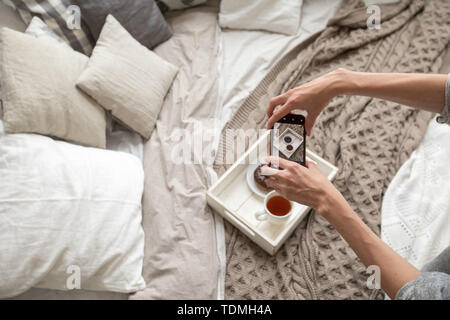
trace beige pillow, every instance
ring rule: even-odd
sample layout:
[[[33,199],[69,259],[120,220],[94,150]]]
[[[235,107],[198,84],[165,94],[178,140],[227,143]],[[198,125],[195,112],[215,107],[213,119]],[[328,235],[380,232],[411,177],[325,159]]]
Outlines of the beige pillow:
[[[77,81],[77,86],[92,97],[107,110],[111,110],[112,114],[124,124],[134,130],[147,139],[151,136],[154,127],[165,96],[170,88],[178,68],[167,62],[142,45],[129,34],[112,15],[108,15],[89,62],[88,66]]]
[[[84,145],[105,148],[106,142],[106,131],[105,112],[97,103],[75,86],[76,81],[86,66],[89,59],[84,55],[59,45],[37,39],[35,37],[5,28],[1,28],[0,33],[2,48],[0,58],[0,74],[2,74],[2,87],[4,127],[6,133],[36,133],[55,137]]]

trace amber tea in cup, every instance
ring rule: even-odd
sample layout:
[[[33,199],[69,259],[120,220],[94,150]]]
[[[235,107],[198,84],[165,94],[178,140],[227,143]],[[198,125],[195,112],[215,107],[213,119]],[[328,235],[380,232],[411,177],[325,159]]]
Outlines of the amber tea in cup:
[[[291,211],[291,205],[290,201],[283,197],[278,195],[272,197],[267,201],[266,206],[268,211],[272,214],[276,216],[283,216],[287,214]]]
[[[260,221],[267,220],[274,223],[283,223],[288,220],[293,210],[293,202],[285,198],[279,194],[275,191],[272,191],[265,196],[263,210],[255,212],[255,218]]]

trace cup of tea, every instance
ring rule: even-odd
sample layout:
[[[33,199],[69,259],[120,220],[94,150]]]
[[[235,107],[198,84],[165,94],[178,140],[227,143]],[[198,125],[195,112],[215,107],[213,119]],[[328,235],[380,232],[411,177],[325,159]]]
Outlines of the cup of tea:
[[[272,191],[265,196],[264,203],[264,210],[255,213],[255,218],[260,221],[264,221],[267,220],[274,223],[281,223],[285,222],[289,218],[292,213],[293,207],[293,202],[285,198],[275,191]]]

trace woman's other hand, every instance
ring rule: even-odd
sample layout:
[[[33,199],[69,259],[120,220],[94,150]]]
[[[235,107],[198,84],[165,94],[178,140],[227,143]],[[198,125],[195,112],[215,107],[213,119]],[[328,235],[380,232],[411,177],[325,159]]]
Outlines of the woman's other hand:
[[[326,217],[327,213],[331,212],[337,201],[346,201],[339,192],[327,178],[313,162],[307,162],[307,168],[295,162],[289,161],[281,158],[269,156],[266,161],[279,167],[285,170],[279,170],[266,166],[262,168],[262,174],[270,177],[266,181],[267,185],[273,188],[280,194],[288,199],[313,208],[320,214]]]

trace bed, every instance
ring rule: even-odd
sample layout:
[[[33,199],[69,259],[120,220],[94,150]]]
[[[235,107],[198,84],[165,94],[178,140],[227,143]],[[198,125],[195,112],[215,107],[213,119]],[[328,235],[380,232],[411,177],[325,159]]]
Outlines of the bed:
[[[63,291],[33,288],[13,299],[208,299],[272,297],[270,292],[259,295],[248,295],[245,290],[233,293],[239,273],[229,276],[233,271],[231,263],[236,262],[236,257],[231,257],[230,241],[243,242],[228,225],[206,205],[206,190],[217,180],[219,171],[213,167],[220,145],[220,134],[248,97],[274,67],[285,57],[313,35],[324,29],[340,8],[342,1],[304,0],[301,23],[297,34],[289,36],[262,31],[229,30],[220,28],[217,22],[219,1],[209,1],[204,5],[180,11],[167,12],[165,16],[175,33],[171,39],[155,48],[156,53],[179,68],[179,72],[166,98],[154,132],[147,142],[120,126],[114,126],[108,129],[107,145],[109,149],[131,153],[142,160],[145,176],[143,200],[143,227],[145,234],[145,246],[143,276],[147,284],[145,289],[130,295],[110,292],[99,292],[83,290]],[[26,28],[14,12],[0,3],[0,26],[8,26],[22,31]],[[180,150],[180,141],[189,138],[189,145],[195,149],[195,141],[202,141],[201,159],[196,159],[191,150]],[[174,155],[185,159],[181,164],[171,161]],[[334,159],[329,152],[324,158]],[[259,251],[252,247],[256,255],[260,255]],[[255,51],[263,54],[254,55]]]

